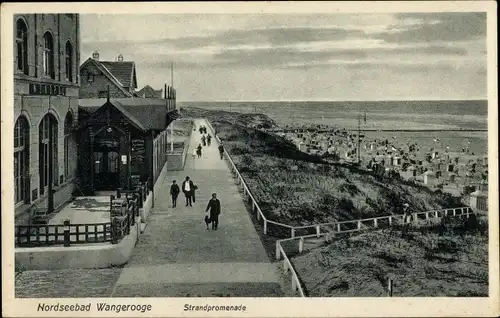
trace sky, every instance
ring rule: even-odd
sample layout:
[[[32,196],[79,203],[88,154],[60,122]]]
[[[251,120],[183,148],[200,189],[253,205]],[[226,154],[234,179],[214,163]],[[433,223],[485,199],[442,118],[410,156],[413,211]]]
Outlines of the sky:
[[[486,60],[486,13],[461,12],[457,13],[324,14],[117,14],[81,14],[81,64],[97,50],[101,60],[114,60],[121,53],[126,61],[135,61],[139,88],[147,84],[157,89],[171,83],[170,64],[174,64],[174,83],[179,101],[351,100],[485,99],[487,95]]]

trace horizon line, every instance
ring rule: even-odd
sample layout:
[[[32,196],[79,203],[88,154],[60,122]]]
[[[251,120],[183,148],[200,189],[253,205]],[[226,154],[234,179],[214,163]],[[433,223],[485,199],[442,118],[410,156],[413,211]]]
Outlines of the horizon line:
[[[300,100],[296,99],[284,100],[283,99],[279,100],[180,100],[182,101],[177,100],[177,102],[185,103],[188,102],[222,102],[226,103],[233,102],[237,103],[238,102],[376,102],[399,101],[488,101],[488,98],[465,98],[463,99],[387,99],[373,100],[349,99],[342,100],[332,99],[318,99]]]

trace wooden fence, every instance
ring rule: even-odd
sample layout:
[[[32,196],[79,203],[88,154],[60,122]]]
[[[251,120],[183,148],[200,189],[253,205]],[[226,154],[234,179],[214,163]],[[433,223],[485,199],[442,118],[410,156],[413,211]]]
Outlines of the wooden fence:
[[[126,194],[124,200],[124,205],[123,214],[112,216],[113,205],[118,200],[111,196],[111,204],[110,208],[111,218],[110,222],[84,224],[71,224],[68,220],[63,224],[25,225],[15,226],[15,243],[16,247],[31,247],[54,246],[58,245],[69,246],[77,244],[98,243],[111,242],[111,244],[117,244],[126,236],[130,233],[131,228],[135,225],[135,218],[139,216],[140,194],[145,192],[147,196],[147,191],[142,188],[139,192],[135,192],[136,195],[132,196]]]

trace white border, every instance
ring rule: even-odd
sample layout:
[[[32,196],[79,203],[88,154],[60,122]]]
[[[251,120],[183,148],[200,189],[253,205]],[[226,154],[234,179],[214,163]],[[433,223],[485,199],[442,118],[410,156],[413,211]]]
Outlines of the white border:
[[[74,317],[133,317],[141,316],[148,317],[286,317],[334,317],[363,316],[386,317],[401,316],[410,317],[433,316],[473,316],[477,317],[496,316],[500,314],[499,288],[498,197],[492,195],[498,192],[498,156],[497,51],[497,27],[496,3],[489,1],[433,2],[282,2],[156,3],[5,3],[1,5],[1,17],[2,29],[1,64],[2,74],[1,81],[2,101],[1,105],[2,171],[2,314],[7,317],[62,317],[70,315]],[[490,237],[489,252],[490,296],[486,298],[308,298],[304,299],[290,298],[193,298],[81,299],[14,299],[14,285],[13,212],[12,176],[13,122],[13,82],[12,17],[14,12],[33,13],[60,13],[67,12],[90,13],[284,13],[335,13],[430,12],[444,12],[487,12],[488,56],[488,105],[489,123],[488,128],[489,144],[489,185]],[[98,313],[94,310],[89,313],[60,313],[54,312],[42,313],[35,311],[39,302],[67,304],[104,301],[111,304],[139,303],[152,305],[153,311],[145,313]],[[183,304],[204,305],[244,304],[248,309],[244,312],[235,313],[213,312],[183,312]]]

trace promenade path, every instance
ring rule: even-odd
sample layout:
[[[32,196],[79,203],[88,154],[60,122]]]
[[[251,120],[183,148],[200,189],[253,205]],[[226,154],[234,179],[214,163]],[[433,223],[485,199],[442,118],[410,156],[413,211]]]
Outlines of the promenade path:
[[[16,294],[20,297],[51,297],[47,293],[47,288],[60,297],[89,297],[89,289],[95,291],[94,297],[187,297],[191,296],[206,297],[226,296],[237,297],[270,297],[283,295],[279,283],[279,272],[275,264],[271,263],[249,216],[235,181],[225,160],[221,160],[217,149],[218,144],[213,137],[211,146],[203,147],[203,158],[192,159],[193,149],[202,141],[198,130],[191,135],[186,163],[183,171],[168,171],[162,187],[155,195],[155,205],[148,219],[146,227],[138,242],[128,263],[122,268],[94,270],[38,271],[23,272],[16,281]],[[171,182],[175,179],[180,186],[187,175],[197,184],[196,201],[192,207],[186,207],[184,195],[180,193],[176,208],[172,208],[169,192]],[[207,230],[204,222],[205,208],[214,191],[221,202],[221,214],[219,218],[219,227],[217,231]],[[80,284],[80,278],[91,276],[99,277],[103,285],[95,288],[84,281]],[[62,282],[56,283],[55,279],[73,275],[72,281],[79,281],[80,287]],[[196,119],[195,124],[197,128],[202,124],[208,127],[204,119]],[[32,272],[38,272],[41,282],[37,283]],[[100,280],[92,279],[94,285]],[[58,286],[64,290],[56,292]],[[23,284],[30,288],[27,292]],[[46,286],[52,282],[54,286]]]

